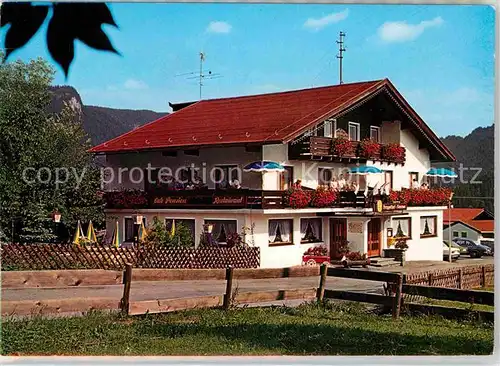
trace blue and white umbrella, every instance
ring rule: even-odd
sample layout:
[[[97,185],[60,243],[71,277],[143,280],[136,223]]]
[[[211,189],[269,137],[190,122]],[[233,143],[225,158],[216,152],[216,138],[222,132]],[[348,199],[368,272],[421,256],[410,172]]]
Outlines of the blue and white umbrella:
[[[439,177],[453,178],[457,178],[458,176],[456,173],[448,169],[442,168],[432,168],[424,175],[428,176]]]
[[[368,166],[364,165],[365,166],[354,167],[349,169],[349,174],[354,175],[361,175],[378,174],[382,174],[383,172],[382,170],[376,167],[372,166]]]
[[[275,171],[280,172],[285,170],[285,168],[279,163],[271,161],[257,161],[249,164],[245,166],[243,170],[246,172],[270,172]]]

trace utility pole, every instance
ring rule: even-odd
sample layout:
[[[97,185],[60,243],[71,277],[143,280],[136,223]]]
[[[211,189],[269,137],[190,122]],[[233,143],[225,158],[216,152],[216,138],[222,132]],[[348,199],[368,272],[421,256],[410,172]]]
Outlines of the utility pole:
[[[202,52],[200,52],[200,63],[199,82],[199,97],[200,101],[202,97],[203,76],[203,63],[205,59],[205,54]]]
[[[344,47],[344,38],[346,34],[344,32],[340,31],[339,36],[339,40],[335,41],[339,46],[339,54],[336,56],[339,60],[339,84],[343,84],[343,69],[342,71],[343,54],[346,50]]]

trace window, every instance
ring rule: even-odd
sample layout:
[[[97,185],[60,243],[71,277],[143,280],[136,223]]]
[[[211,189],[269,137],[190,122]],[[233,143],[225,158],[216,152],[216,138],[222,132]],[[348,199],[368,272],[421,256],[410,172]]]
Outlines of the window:
[[[332,125],[332,121],[325,121],[324,124],[324,137],[328,137],[331,138],[332,136],[332,130],[333,132]]]
[[[300,220],[300,225],[301,243],[313,243],[322,241],[322,218],[304,218]]]
[[[238,232],[237,231],[237,220],[205,220],[205,224],[209,224],[213,225],[212,236],[215,241],[220,244],[226,244],[226,235]]]
[[[493,239],[494,237],[494,233],[490,232],[489,233],[487,232],[483,232],[482,234],[483,238],[489,238]]]
[[[391,191],[393,188],[393,172],[391,171],[384,171],[384,183],[387,183],[386,188],[389,188]]]
[[[268,234],[269,236],[269,245],[276,245],[293,244],[293,220],[289,219],[276,219],[272,220],[269,220]]]
[[[467,236],[468,236],[466,231],[462,231],[461,234],[461,238],[467,238]]]
[[[348,123],[349,133],[348,131],[349,136],[349,140],[355,141],[359,141],[360,139],[360,124],[355,122],[350,122]]]
[[[419,182],[418,172],[410,172],[409,175],[409,187],[412,188],[419,188],[419,185],[418,180]]]
[[[223,166],[215,166],[215,184],[216,188],[225,188],[229,187],[230,182],[236,179],[241,182],[241,178],[239,175],[238,165],[225,165]]]
[[[394,232],[394,237],[398,237],[402,238],[411,239],[411,218],[393,218],[392,221],[392,227],[395,233]]]
[[[189,238],[191,245],[194,245],[195,239],[195,220],[193,219],[186,219],[170,218],[166,218],[165,220],[165,224],[167,232],[172,233],[172,229],[174,229],[174,234],[178,230],[180,225],[184,228],[185,228],[190,231],[188,232],[190,233]],[[188,238],[183,238],[186,239]]]
[[[293,183],[293,167],[291,166],[285,166],[284,165],[285,171],[281,172],[279,177],[280,181],[280,188],[281,190],[285,190],[290,189]]]
[[[127,217],[126,216],[124,225],[125,229],[125,242],[135,242],[135,238],[138,238],[139,234],[139,225],[136,225],[133,219],[134,218]],[[146,218],[144,217],[142,218],[145,227],[147,226],[146,223]]]
[[[318,184],[321,185],[325,185],[332,181],[333,177],[333,173],[331,169],[329,168],[318,168]]]
[[[459,237],[459,232],[457,231],[453,231],[452,234],[453,237]]]
[[[370,126],[370,139],[377,142],[380,142],[380,127],[376,126]]]
[[[421,216],[420,221],[420,237],[422,238],[429,237],[433,237],[437,236],[437,216]]]

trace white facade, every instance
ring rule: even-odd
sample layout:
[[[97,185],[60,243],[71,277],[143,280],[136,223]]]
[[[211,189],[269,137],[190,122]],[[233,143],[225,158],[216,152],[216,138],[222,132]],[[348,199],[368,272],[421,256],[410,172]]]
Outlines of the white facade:
[[[474,229],[460,222],[456,222],[449,226],[443,229],[443,236],[444,240],[449,240],[451,230],[451,239],[458,238],[469,239],[479,244],[481,240],[485,239],[480,231]]]

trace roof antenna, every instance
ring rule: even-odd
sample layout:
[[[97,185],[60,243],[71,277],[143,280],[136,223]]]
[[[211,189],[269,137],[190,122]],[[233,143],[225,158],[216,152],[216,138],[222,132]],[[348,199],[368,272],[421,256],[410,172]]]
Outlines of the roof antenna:
[[[197,79],[197,83],[199,87],[199,99],[202,100],[202,88],[204,85],[203,81],[208,80],[215,79],[223,77],[222,75],[217,73],[213,73],[209,70],[204,73],[203,68],[203,62],[205,61],[206,57],[205,53],[202,50],[199,54],[200,60],[200,65],[198,73],[196,71],[178,74],[174,76],[189,76],[185,79]]]
[[[339,84],[343,84],[342,64],[343,60],[343,54],[346,50],[344,47],[344,38],[346,34],[344,32],[340,31],[339,36],[339,40],[335,41],[339,46],[339,54],[336,56],[339,60]]]

